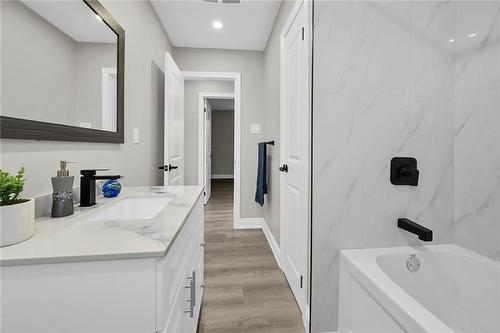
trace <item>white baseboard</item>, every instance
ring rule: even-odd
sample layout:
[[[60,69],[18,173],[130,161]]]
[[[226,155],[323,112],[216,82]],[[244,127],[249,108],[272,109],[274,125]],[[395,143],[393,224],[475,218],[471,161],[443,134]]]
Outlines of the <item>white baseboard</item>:
[[[310,312],[309,307],[307,304],[306,307],[305,313],[302,314],[303,323],[306,333],[309,333],[309,318]]]
[[[280,252],[280,249],[274,237],[271,232],[265,219],[262,219],[262,223],[261,227],[265,236],[270,246],[274,256],[281,270]]]
[[[241,218],[235,223],[234,224],[234,228],[237,229],[260,229],[262,228],[263,218]]]
[[[213,179],[234,179],[234,175],[232,174],[212,174],[211,177]]]

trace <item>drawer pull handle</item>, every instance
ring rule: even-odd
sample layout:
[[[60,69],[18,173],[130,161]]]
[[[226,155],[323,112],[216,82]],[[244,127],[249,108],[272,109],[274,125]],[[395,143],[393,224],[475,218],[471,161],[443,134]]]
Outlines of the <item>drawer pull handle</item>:
[[[194,271],[192,272],[191,287],[192,285],[191,292],[191,304],[193,308],[196,306],[196,272]]]
[[[184,285],[184,288],[189,289],[190,289],[190,295],[189,299],[186,300],[189,304],[189,308],[188,310],[184,310],[184,313],[189,313],[191,318],[193,318],[194,314],[194,308],[196,304],[196,275],[195,271],[193,271],[191,276],[187,277],[188,281],[188,283]]]

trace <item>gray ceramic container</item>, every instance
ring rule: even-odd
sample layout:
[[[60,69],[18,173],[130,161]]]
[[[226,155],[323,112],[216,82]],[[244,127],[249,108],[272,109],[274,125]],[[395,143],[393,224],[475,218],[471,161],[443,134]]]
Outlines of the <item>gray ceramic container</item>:
[[[53,201],[51,215],[53,217],[63,217],[71,215],[74,213],[74,209],[73,194],[72,190],[74,181],[74,176],[67,176],[63,177],[52,177],[53,195]]]

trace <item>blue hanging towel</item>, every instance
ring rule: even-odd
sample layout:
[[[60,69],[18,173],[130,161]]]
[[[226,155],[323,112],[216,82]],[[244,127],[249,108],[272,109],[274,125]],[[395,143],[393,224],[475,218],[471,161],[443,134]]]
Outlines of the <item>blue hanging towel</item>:
[[[266,174],[267,168],[266,163],[267,155],[267,151],[266,144],[263,142],[258,144],[258,167],[255,200],[258,203],[262,206],[264,205],[264,195],[267,194],[267,178]]]

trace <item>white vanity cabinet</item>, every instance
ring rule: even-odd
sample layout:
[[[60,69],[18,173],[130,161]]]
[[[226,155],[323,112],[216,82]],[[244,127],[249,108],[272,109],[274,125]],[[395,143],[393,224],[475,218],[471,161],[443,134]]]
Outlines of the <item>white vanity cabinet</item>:
[[[63,258],[46,258],[41,261],[1,264],[0,271],[1,284],[0,289],[0,333],[18,332],[55,333],[59,332],[106,333],[154,333],[158,332],[175,333],[196,333],[203,291],[203,196],[192,196],[188,207],[188,200],[174,208],[163,216],[163,222],[155,222],[157,227],[172,232],[174,238],[160,254],[145,253],[115,253],[116,259],[96,256],[86,260],[76,259],[68,255]],[[114,242],[135,240],[142,241],[139,235],[125,237],[119,234]],[[168,218],[180,218],[184,223],[169,223]],[[57,242],[57,234],[50,238]],[[6,260],[7,255],[2,254],[2,259]]]
[[[165,257],[159,259],[157,265],[157,291],[158,295],[156,299],[156,332],[196,332],[197,325],[203,290],[203,255],[204,249],[203,230],[203,207],[200,201],[193,210],[187,222],[179,234]]]

